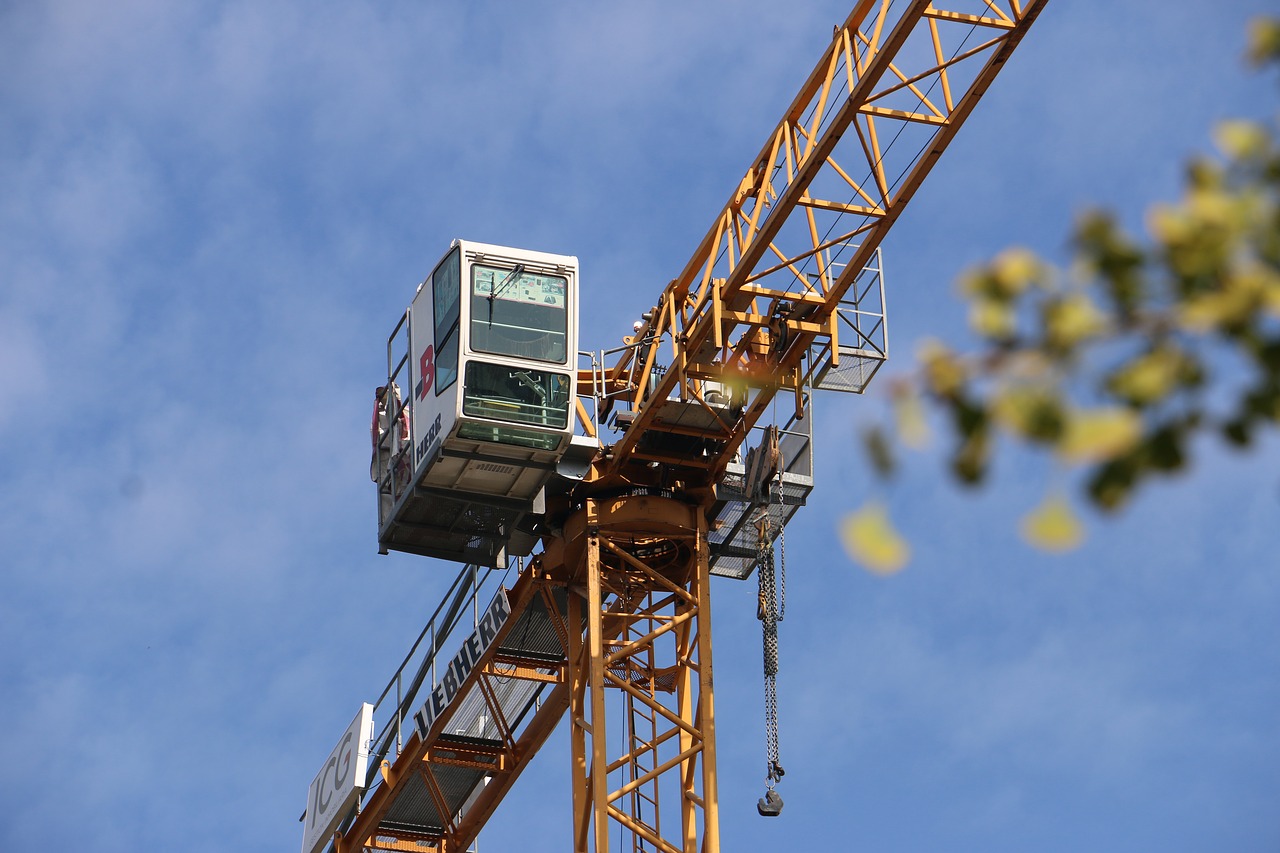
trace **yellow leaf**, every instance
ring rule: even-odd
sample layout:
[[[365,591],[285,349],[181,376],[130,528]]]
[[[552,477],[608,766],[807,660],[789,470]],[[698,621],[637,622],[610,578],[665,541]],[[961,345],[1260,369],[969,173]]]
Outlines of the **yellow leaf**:
[[[1187,196],[1186,208],[1195,221],[1196,228],[1201,231],[1207,228],[1218,229],[1228,228],[1238,221],[1240,204],[1232,197],[1217,189],[1191,191]]]
[[[1268,313],[1275,317],[1280,317],[1280,277],[1267,282],[1264,289],[1263,304]]]
[[[903,392],[894,395],[893,402],[898,438],[905,446],[914,450],[922,449],[929,444],[930,433],[921,401],[915,393]]]
[[[945,397],[955,393],[963,386],[966,376],[961,358],[943,344],[935,340],[927,339],[919,346],[918,357],[923,369],[923,374],[932,393]]]
[[[995,291],[995,283],[988,270],[984,268],[970,268],[961,273],[958,280],[958,288],[961,295],[967,298],[972,298]]]
[[[1056,494],[1046,498],[1042,504],[1022,519],[1021,532],[1024,539],[1034,546],[1043,550],[1054,552],[1064,552],[1076,548],[1083,539],[1083,528],[1066,499]]]
[[[1270,17],[1270,15],[1262,15],[1249,21],[1249,49],[1247,55],[1253,65],[1262,65],[1280,58],[1280,18]]]
[[[893,574],[902,569],[910,557],[910,547],[894,528],[883,505],[871,501],[858,510],[845,516],[840,525],[840,538],[848,556],[874,574],[885,576]]]
[[[1185,243],[1195,233],[1195,225],[1183,209],[1167,204],[1155,204],[1148,212],[1147,220],[1150,233],[1162,242],[1168,245]]]
[[[1174,388],[1183,365],[1183,357],[1178,351],[1169,347],[1160,347],[1134,360],[1123,368],[1112,380],[1112,390],[1120,396],[1139,404],[1149,404],[1157,402],[1167,396]]]
[[[1051,439],[1055,436],[1061,421],[1061,406],[1054,388],[1032,383],[1010,385],[998,390],[992,397],[991,413],[997,423],[1009,433],[1025,438]]]
[[[1253,64],[1260,66],[1280,57],[1280,19],[1267,16],[1262,16],[1250,21],[1248,57]]]
[[[1012,337],[1016,329],[1016,317],[1013,307],[1010,303],[993,299],[981,298],[974,301],[970,306],[969,319],[970,328],[976,333],[988,339],[1004,339]]]
[[[1107,324],[1106,316],[1102,312],[1085,293],[1076,293],[1053,304],[1047,313],[1045,322],[1048,335],[1055,345],[1068,348],[1105,331]]]
[[[1280,276],[1258,264],[1242,263],[1220,281],[1218,290],[1188,299],[1178,308],[1178,316],[1181,323],[1192,331],[1207,332],[1217,327],[1246,323],[1260,308],[1274,313],[1273,303],[1280,292]]]
[[[1267,153],[1270,140],[1265,128],[1253,122],[1242,120],[1230,120],[1219,123],[1214,131],[1214,139],[1219,149],[1228,156],[1238,160],[1260,157]]]
[[[1026,389],[1018,386],[997,393],[992,400],[991,412],[996,422],[1007,431],[1022,436],[1026,434],[1032,400]]]
[[[1066,427],[1057,449],[1059,454],[1068,461],[1084,463],[1102,461],[1114,458],[1130,450],[1141,438],[1142,425],[1141,418],[1132,410],[1119,408],[1102,408],[1090,410],[1079,410],[1068,413]]]
[[[1047,267],[1031,250],[1020,247],[1012,247],[1001,252],[989,264],[967,270],[959,277],[959,291],[968,298],[978,297],[1007,302],[1024,293],[1030,286],[1043,284],[1047,277]]]
[[[1206,332],[1226,324],[1231,318],[1234,312],[1233,300],[1221,293],[1210,293],[1189,299],[1177,307],[1177,316],[1182,325],[1193,331]]]
[[[1001,252],[995,259],[993,265],[993,273],[1005,291],[1011,295],[1023,292],[1029,284],[1039,282],[1044,277],[1044,265],[1032,251],[1023,247],[1012,247]]]

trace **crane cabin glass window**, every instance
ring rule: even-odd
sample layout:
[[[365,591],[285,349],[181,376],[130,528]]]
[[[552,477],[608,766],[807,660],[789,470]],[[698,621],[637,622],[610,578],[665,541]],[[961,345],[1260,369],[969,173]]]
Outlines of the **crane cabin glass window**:
[[[445,260],[440,263],[432,275],[435,361],[435,383],[437,396],[452,385],[458,374],[460,282],[460,252],[456,248]]]
[[[476,263],[472,268],[470,347],[476,351],[561,364],[567,361],[567,278],[526,270],[523,264],[503,268]]]
[[[463,397],[463,415],[560,430],[565,428],[569,418],[570,386],[569,376],[561,374],[472,360],[466,363]]]

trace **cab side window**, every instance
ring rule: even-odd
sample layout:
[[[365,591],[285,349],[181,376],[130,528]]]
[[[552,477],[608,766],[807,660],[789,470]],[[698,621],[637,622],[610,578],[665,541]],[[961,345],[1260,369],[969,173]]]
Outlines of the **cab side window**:
[[[456,248],[433,272],[432,279],[435,326],[434,335],[435,357],[435,383],[437,396],[448,389],[456,381],[458,373],[460,282],[460,252]]]

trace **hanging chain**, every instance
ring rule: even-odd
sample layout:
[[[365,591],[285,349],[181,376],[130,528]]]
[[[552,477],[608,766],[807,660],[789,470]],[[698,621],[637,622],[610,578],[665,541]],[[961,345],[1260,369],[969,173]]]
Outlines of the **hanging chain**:
[[[773,519],[766,506],[758,519],[759,531],[757,559],[759,587],[758,618],[762,621],[765,704],[766,753],[767,757],[766,778],[767,789],[771,792],[784,773],[780,763],[777,713],[776,676],[778,672],[778,631],[777,624],[780,620],[779,601],[773,545]]]
[[[763,816],[776,816],[781,813],[783,802],[775,787],[785,773],[780,762],[776,678],[778,670],[778,624],[783,618],[785,606],[785,539],[782,544],[781,585],[776,571],[774,540],[783,538],[785,527],[785,515],[782,475],[783,467],[776,427],[771,427],[767,441],[756,448],[754,459],[748,466],[748,478],[752,485],[754,512],[752,518],[758,533],[756,560],[759,586],[757,615],[762,623],[765,704],[766,766],[766,794],[757,803],[758,812]]]
[[[783,486],[781,472],[774,481],[774,494],[780,526],[778,534],[779,554],[778,578],[779,582],[779,596],[777,622],[784,621],[786,601],[786,563],[785,540],[785,524],[781,522],[785,517],[785,511],[783,507]]]

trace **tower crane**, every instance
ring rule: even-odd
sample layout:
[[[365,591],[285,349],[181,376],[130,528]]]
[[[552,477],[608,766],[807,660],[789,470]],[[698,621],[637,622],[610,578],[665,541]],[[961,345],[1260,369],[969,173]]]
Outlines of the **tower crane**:
[[[374,413],[372,478],[379,484],[379,547],[465,564],[380,698],[363,706],[309,788],[302,851],[466,851],[553,730],[568,718],[572,783],[572,850],[602,853],[619,834],[636,850],[714,853],[720,849],[711,619],[711,575],[758,579],[765,640],[767,726],[771,732],[762,815],[781,811],[772,686],[786,569],[777,541],[813,486],[810,409],[814,390],[863,391],[888,355],[880,243],[1046,4],[1045,0],[858,0],[686,263],[615,350],[579,351],[577,258],[456,240],[440,260],[387,341],[388,376]]]

